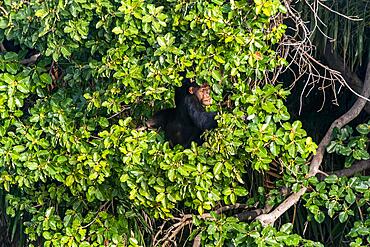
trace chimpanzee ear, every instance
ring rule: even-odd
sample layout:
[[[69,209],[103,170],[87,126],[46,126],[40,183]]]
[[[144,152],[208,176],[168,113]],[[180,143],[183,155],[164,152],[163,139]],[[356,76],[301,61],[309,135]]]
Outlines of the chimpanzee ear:
[[[194,94],[194,87],[189,87],[188,91],[190,94]]]

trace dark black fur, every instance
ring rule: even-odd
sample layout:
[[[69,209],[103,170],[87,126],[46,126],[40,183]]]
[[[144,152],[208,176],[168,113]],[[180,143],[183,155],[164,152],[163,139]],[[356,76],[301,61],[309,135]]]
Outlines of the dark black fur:
[[[196,142],[199,146],[203,142],[200,137],[205,130],[212,129],[217,127],[217,123],[214,119],[216,112],[206,112],[203,106],[196,96],[188,92],[189,87],[199,88],[198,84],[192,83],[188,80],[184,81],[182,87],[175,88],[175,100],[176,108],[171,108],[162,110],[155,114],[152,119],[149,120],[151,127],[162,128],[165,132],[165,136],[172,146],[179,144],[186,148],[190,147],[192,141]]]

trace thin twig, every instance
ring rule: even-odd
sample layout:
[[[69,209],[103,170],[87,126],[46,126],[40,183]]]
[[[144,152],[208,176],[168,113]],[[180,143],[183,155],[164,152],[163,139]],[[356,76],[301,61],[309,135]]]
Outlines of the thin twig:
[[[130,107],[126,106],[122,108],[122,110],[107,118],[108,120],[113,118],[125,111],[130,109]]]
[[[357,17],[359,16],[347,16],[343,14],[332,9],[324,4],[319,0],[318,0],[318,4],[323,7],[329,11],[338,15],[346,19],[353,21],[361,21],[364,19]]]
[[[313,54],[314,54],[316,47],[312,44],[311,39],[316,29],[323,35],[327,35],[320,29],[318,23],[324,26],[326,26],[324,22],[320,19],[318,12],[319,6],[321,6],[328,10],[329,7],[320,2],[322,0],[316,0],[311,3],[310,1],[306,0],[303,1],[310,10],[314,16],[313,21],[310,22],[313,28],[309,29],[307,24],[302,18],[301,13],[294,9],[290,1],[284,0],[284,4],[287,10],[287,16],[295,25],[289,29],[293,32],[286,33],[279,45],[277,51],[280,56],[289,59],[289,64],[283,69],[280,68],[274,71],[274,73],[283,73],[288,70],[293,71],[294,80],[292,86],[304,75],[308,75],[308,80],[306,80],[304,88],[300,98],[300,108],[299,113],[301,113],[303,104],[303,96],[308,88],[310,88],[305,96],[306,98],[314,88],[318,88],[323,94],[323,100],[321,108],[318,110],[320,111],[325,103],[326,99],[326,88],[332,88],[334,91],[338,82],[340,83],[339,89],[343,86],[347,87],[353,94],[370,102],[370,100],[364,97],[355,90],[352,87],[340,72],[329,67],[314,58]],[[337,104],[337,92],[333,92],[334,98],[332,103]],[[295,71],[289,67],[293,65],[297,66],[298,71]],[[276,81],[277,75],[273,76],[272,82]],[[333,38],[326,36],[330,42]],[[338,14],[334,10],[330,12]],[[353,19],[352,17],[348,17],[349,19]]]

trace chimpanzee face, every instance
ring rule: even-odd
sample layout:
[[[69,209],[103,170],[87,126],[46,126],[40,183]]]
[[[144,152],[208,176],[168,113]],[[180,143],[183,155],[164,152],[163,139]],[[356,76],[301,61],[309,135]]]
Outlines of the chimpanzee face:
[[[194,94],[202,105],[207,106],[211,105],[212,103],[212,99],[210,95],[210,88],[208,84],[203,84],[202,86],[198,87],[190,87],[189,89],[189,93]]]

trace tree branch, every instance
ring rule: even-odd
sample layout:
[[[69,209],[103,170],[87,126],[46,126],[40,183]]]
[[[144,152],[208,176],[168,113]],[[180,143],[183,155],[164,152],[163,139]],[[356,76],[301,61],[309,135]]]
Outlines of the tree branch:
[[[255,219],[256,217],[260,215],[265,214],[271,211],[272,208],[271,205],[266,204],[266,206],[262,209],[257,209],[249,211],[244,211],[240,213],[235,215],[239,220],[240,221],[246,221]]]
[[[30,58],[21,60],[20,63],[24,65],[31,64],[31,63],[35,63],[40,55],[42,54],[38,53],[36,54],[31,56]]]
[[[326,146],[330,143],[332,135],[334,128],[341,128],[358,116],[361,111],[364,107],[367,101],[362,98],[358,98],[354,104],[350,109],[350,110],[333,122],[326,134],[320,143],[318,148],[317,153],[313,158],[311,162],[310,169],[308,176],[309,177],[316,175],[317,172],[322,161]],[[364,98],[369,98],[370,94],[370,61],[367,66],[366,77],[365,75],[365,80],[361,94]]]
[[[370,160],[361,160],[363,161],[359,161],[354,164],[349,168],[335,171],[329,174],[333,174],[336,175],[340,177],[342,176],[349,177],[359,172],[361,172],[370,169]]]
[[[364,99],[359,97],[349,111],[344,114],[332,123],[326,134],[323,139],[322,139],[310,164],[310,168],[309,173],[305,176],[308,178],[316,175],[322,162],[326,147],[330,143],[333,131],[335,127],[340,128],[347,124],[359,115],[359,114],[364,107],[367,101]],[[303,194],[306,192],[307,188],[303,187],[297,192],[292,194],[282,203],[275,209],[271,212],[267,214],[263,214],[255,218],[260,221],[263,225],[267,225],[272,224],[285,212],[292,206],[298,202]],[[367,69],[365,79],[362,91],[362,96],[369,99],[370,93],[370,62],[368,62]]]

